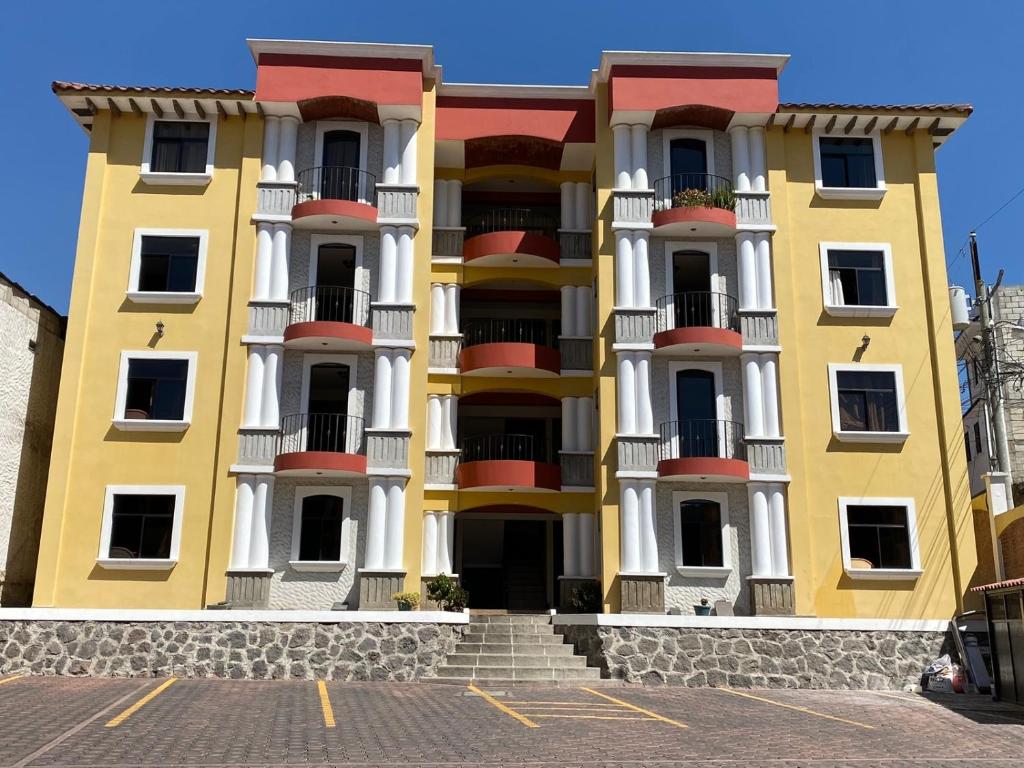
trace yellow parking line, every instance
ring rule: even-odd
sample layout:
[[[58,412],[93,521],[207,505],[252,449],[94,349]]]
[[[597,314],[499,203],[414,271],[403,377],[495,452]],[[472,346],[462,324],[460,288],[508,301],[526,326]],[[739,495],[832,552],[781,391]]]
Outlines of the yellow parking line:
[[[891,692],[881,691],[868,691],[869,693],[911,703],[927,703],[927,699],[918,698],[913,696],[912,694],[908,695],[902,695]]]
[[[656,720],[684,729],[689,728],[686,724],[673,720],[646,709],[631,704],[591,689],[585,687],[581,687],[582,690],[639,713],[646,715],[650,718]]]
[[[536,728],[540,727],[539,725],[510,707],[499,701],[486,692],[478,688],[470,683],[467,687],[470,691],[478,695],[500,711],[512,717],[527,727],[532,728]]]
[[[336,724],[325,681],[321,680],[317,684],[318,686],[319,698],[323,715],[325,728],[335,728]]]
[[[165,690],[178,680],[176,678],[170,678],[144,696],[118,715],[106,723],[105,727],[110,728],[118,726],[138,710]]]
[[[591,703],[587,702],[549,701],[507,701],[506,704],[525,705],[562,705],[569,706],[606,707],[616,707],[617,705],[595,702]]]
[[[811,715],[868,729],[874,729],[874,726],[818,712],[805,707],[783,703],[740,691],[723,688],[717,688],[717,690],[734,695],[789,709]]]
[[[554,714],[530,714],[534,717],[545,718],[586,719],[597,720],[620,720],[643,721],[655,721],[655,718],[645,717],[632,717],[614,716],[592,715],[576,715]]]
[[[16,672],[6,677],[0,678],[0,685],[2,685],[22,679],[28,676],[26,672]]]

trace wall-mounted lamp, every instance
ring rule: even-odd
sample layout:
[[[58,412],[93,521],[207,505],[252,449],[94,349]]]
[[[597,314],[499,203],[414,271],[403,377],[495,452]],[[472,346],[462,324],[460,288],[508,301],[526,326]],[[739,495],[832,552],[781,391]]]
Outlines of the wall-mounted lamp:
[[[156,322],[156,332],[158,337],[162,338],[164,336],[165,324],[161,319]]]
[[[861,341],[861,349],[866,351],[871,341],[870,335],[864,334]]]

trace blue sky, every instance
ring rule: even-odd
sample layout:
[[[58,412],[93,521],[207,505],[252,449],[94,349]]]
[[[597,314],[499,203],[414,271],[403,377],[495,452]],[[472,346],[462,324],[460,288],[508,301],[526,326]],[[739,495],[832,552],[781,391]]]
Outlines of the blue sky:
[[[298,3],[258,0],[178,0],[168,3],[57,0],[49,3],[10,3],[4,10],[5,42],[0,48],[0,90],[7,108],[0,128],[7,182],[0,188],[7,227],[0,255],[0,269],[61,311],[67,310],[88,139],[49,91],[52,79],[121,84],[253,87],[255,70],[244,41],[247,36],[433,44],[446,81],[584,84],[602,49],[771,52],[793,55],[780,80],[782,100],[888,103],[971,102],[976,114],[938,153],[946,248],[953,282],[970,281],[968,258],[955,256],[969,232],[1024,185],[1024,156],[1019,127],[1024,124],[1019,34],[1024,27],[1024,4],[951,1],[824,3],[819,0],[639,3],[520,0],[511,4],[404,1]],[[1009,282],[1024,282],[1024,260],[1011,235],[1024,212],[1024,194],[979,230],[979,244],[989,278],[1005,266]]]

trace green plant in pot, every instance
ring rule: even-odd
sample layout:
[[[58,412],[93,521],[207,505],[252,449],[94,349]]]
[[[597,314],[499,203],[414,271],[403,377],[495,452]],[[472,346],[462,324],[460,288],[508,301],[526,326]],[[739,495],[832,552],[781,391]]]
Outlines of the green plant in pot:
[[[704,616],[710,615],[711,609],[708,599],[701,597],[699,604],[693,606],[694,608],[695,615]]]
[[[450,577],[442,574],[427,582],[427,597],[445,611],[456,612],[462,612],[468,603],[469,593]]]
[[[392,595],[392,599],[395,600],[400,611],[409,611],[414,610],[419,606],[420,600],[420,594],[416,592],[397,592]]]

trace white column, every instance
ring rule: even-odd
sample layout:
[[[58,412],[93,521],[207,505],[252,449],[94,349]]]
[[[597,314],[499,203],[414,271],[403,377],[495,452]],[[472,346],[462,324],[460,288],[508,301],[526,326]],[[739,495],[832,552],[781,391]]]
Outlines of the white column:
[[[257,238],[252,299],[262,301],[270,298],[270,290],[273,253],[273,225],[267,222],[259,222],[257,226]]]
[[[639,507],[640,503],[637,485],[635,481],[621,481],[620,486],[620,571],[628,573],[638,573],[642,567],[641,560],[640,527],[639,520]]]
[[[390,119],[382,122],[384,132],[383,149],[383,165],[384,169],[383,180],[384,184],[396,184],[400,182],[400,161],[401,157],[399,145],[400,139],[400,125],[398,120]]]
[[[415,185],[417,181],[417,131],[418,123],[414,120],[408,119],[401,122],[400,143],[401,156],[400,163],[400,175],[402,184]]]
[[[757,305],[759,309],[769,309],[773,307],[772,286],[772,274],[770,240],[769,233],[759,233],[754,236],[755,252],[755,264],[757,279]]]
[[[405,478],[389,478],[386,509],[385,538],[384,568],[394,570],[402,569],[403,565],[405,488]]]
[[[779,414],[779,406],[776,358],[774,354],[769,353],[761,355],[760,363],[764,420],[764,432],[766,437],[780,437],[781,429]]]
[[[763,415],[764,411],[761,372],[757,355],[750,354],[741,356],[741,364],[743,369],[744,397],[745,434],[754,437],[760,437],[764,435],[764,424]]]
[[[749,131],[749,144],[751,179],[751,190],[755,192],[766,192],[766,168],[764,134],[764,129],[760,127],[751,127]]]
[[[784,492],[781,486],[770,486],[769,511],[772,575],[776,577],[789,576],[789,567],[786,528],[786,509]]]
[[[423,541],[422,556],[422,574],[427,575],[434,575],[438,573],[438,517],[440,513],[426,512],[423,518],[423,526],[422,537]]]
[[[631,154],[632,176],[632,188],[636,190],[648,189],[647,160],[647,139],[648,129],[646,125],[640,124],[631,126]]]
[[[575,221],[575,228],[585,230],[591,227],[590,221],[591,211],[591,185],[586,182],[577,182],[575,186],[575,213],[574,217]]]
[[[455,438],[457,434],[457,397],[449,395],[441,398],[442,411],[441,434],[441,448],[447,450],[451,450],[455,449]]]
[[[364,560],[364,568],[371,570],[379,570],[384,567],[385,557],[385,541],[387,510],[387,479],[380,477],[370,477],[369,482],[369,498],[368,503],[366,545]]]
[[[570,577],[579,575],[579,538],[578,523],[581,516],[576,513],[567,513],[562,515],[563,530],[562,534],[563,544],[563,570],[564,576]]]
[[[380,268],[378,292],[377,300],[381,302],[392,303],[396,301],[395,295],[398,240],[398,230],[394,227],[381,227],[380,256]]]
[[[442,447],[442,426],[443,414],[442,397],[438,395],[428,395],[427,400],[427,450],[440,450]]]
[[[769,508],[768,495],[764,486],[760,485],[750,485],[748,493],[750,513],[752,575],[756,577],[765,577],[772,575],[770,536]]]
[[[618,424],[617,429],[620,434],[632,435],[637,433],[636,416],[636,380],[633,354],[626,352],[618,352],[617,391],[617,418]]]
[[[448,180],[448,197],[447,202],[448,206],[447,221],[447,226],[452,227],[458,227],[462,226],[461,210],[462,194],[462,182],[459,180]]]
[[[260,180],[266,182],[272,182],[277,180],[278,151],[279,144],[280,118],[275,116],[266,116],[264,122],[263,161]]]
[[[255,479],[254,475],[238,475],[236,479],[236,492],[233,537],[232,548],[229,569],[241,569],[248,568],[251,536]]]
[[[589,397],[576,398],[575,438],[576,450],[581,451],[593,451],[593,398]]]
[[[729,130],[732,146],[733,172],[735,190],[743,192],[750,191],[750,158],[748,132],[748,128],[744,126],[736,126]]]
[[[439,283],[433,283],[431,286],[431,301],[430,322],[429,331],[430,335],[436,335],[443,334],[445,330],[445,290],[443,285]]]
[[[619,189],[630,189],[632,185],[632,167],[633,167],[631,146],[632,142],[630,125],[620,124],[612,127],[614,144],[614,153],[615,187]]]
[[[287,224],[275,224],[273,230],[271,273],[269,298],[276,301],[284,301],[289,298],[288,293],[289,284],[288,269],[291,226]]]
[[[391,421],[392,381],[392,361],[390,355],[390,350],[384,349],[376,349],[373,410],[373,427],[385,429],[390,427]]]
[[[250,345],[248,352],[246,386],[242,423],[242,427],[258,427],[262,425],[261,416],[262,409],[265,347],[258,345]]]
[[[447,218],[448,214],[448,184],[446,180],[439,179],[434,182],[433,221],[435,227],[444,227],[451,226],[448,222]]]
[[[577,446],[577,436],[578,432],[576,423],[578,414],[576,398],[570,397],[566,397],[561,400],[562,411],[561,424],[561,449],[564,451],[572,451],[581,450]]]
[[[740,233],[736,235],[738,265],[739,309],[756,309],[758,305],[757,273],[754,237],[751,233]]]
[[[574,335],[582,337],[588,337],[592,336],[592,322],[591,318],[592,312],[591,308],[592,286],[579,286],[575,288],[575,310]]]
[[[561,229],[568,230],[577,229],[576,218],[576,206],[575,202],[576,190],[576,185],[572,182],[564,182],[560,184],[561,199]]]
[[[578,522],[579,542],[579,576],[590,577],[596,575],[594,528],[595,514],[579,514]]]
[[[265,427],[278,427],[280,422],[279,407],[280,392],[283,370],[282,360],[283,352],[283,347],[278,345],[270,345],[266,347],[263,371],[262,395],[260,408],[261,416],[261,425]]]
[[[635,385],[636,407],[636,428],[638,434],[647,435],[654,434],[651,379],[651,352],[636,352],[635,357],[635,368],[636,376]]]
[[[561,335],[565,337],[576,335],[576,314],[575,310],[576,296],[576,291],[574,286],[563,286],[560,288],[561,302],[561,313],[560,317],[561,329]]]
[[[615,232],[616,242],[616,264],[615,307],[629,308],[634,306],[634,286],[633,275],[634,271],[633,254],[633,245],[631,232],[621,230]]]
[[[269,569],[269,535],[273,503],[274,476],[270,475],[257,475],[255,479],[251,532],[249,551],[249,562],[248,567],[254,569]]]
[[[295,166],[297,135],[299,120],[293,116],[286,116],[281,118],[279,142],[277,180],[281,182],[295,182]]]
[[[399,227],[398,232],[395,291],[395,301],[402,303],[412,303],[413,261],[413,229],[409,227]]]
[[[391,420],[390,427],[394,429],[408,429],[409,401],[410,367],[411,352],[407,349],[396,349],[393,353],[393,365],[391,389],[392,402],[391,407]]]
[[[444,332],[447,334],[459,334],[460,291],[461,293],[461,286],[457,284],[454,283],[445,285],[445,307]]]
[[[649,234],[645,231],[637,231],[632,233],[634,270],[633,274],[634,286],[634,293],[633,306],[639,308],[647,308],[651,307],[650,286],[650,272],[648,242]]]
[[[450,512],[438,513],[438,572],[451,575],[453,571],[454,551],[454,513]]]
[[[642,569],[643,573],[655,573],[659,571],[658,547],[657,542],[657,526],[656,509],[654,499],[654,481],[640,481],[639,486],[639,517]]]

